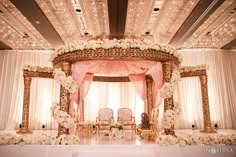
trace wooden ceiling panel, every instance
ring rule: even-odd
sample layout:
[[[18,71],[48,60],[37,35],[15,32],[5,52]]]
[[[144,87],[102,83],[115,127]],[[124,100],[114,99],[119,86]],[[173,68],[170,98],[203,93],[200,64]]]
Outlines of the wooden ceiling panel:
[[[109,17],[110,35],[113,36],[120,36],[124,35],[125,30],[126,16],[127,12],[128,0],[108,0],[108,9]]]
[[[11,50],[12,48],[6,44],[4,42],[0,41],[0,50]]]

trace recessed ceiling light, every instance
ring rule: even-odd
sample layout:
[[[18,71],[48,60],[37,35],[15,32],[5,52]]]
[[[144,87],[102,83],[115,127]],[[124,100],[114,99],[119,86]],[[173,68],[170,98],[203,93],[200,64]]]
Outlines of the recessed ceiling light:
[[[36,24],[40,24],[40,21],[35,21]]]
[[[81,12],[81,9],[76,9],[76,12]]]
[[[28,34],[24,32],[23,38],[28,38],[30,36]]]
[[[159,11],[161,9],[157,8],[152,9],[155,11]]]

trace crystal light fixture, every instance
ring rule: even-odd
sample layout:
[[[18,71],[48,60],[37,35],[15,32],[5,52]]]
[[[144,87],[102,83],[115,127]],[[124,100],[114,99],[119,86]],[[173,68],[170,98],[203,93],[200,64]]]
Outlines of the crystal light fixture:
[[[108,8],[107,0],[86,0],[79,0],[80,3],[82,11],[86,20],[87,26],[93,36],[104,35],[109,35],[110,33],[109,27]]]
[[[192,36],[185,41],[181,47],[182,48],[220,48],[222,47],[230,41],[233,40],[236,34],[236,29],[235,31],[236,25],[236,17],[234,8],[236,3],[230,0],[229,1],[225,1],[219,8],[216,12],[215,12],[194,32]]]
[[[53,48],[50,45],[41,35],[35,28],[17,9],[9,0],[5,0],[0,2],[0,10],[2,11],[0,14],[0,20],[1,18],[0,27],[0,36],[1,40],[14,49],[49,49]]]
[[[74,18],[73,15],[75,16],[75,12],[73,11],[72,13],[69,7],[69,3],[66,2],[68,1],[62,0],[35,0],[36,2],[47,17],[48,19],[61,37],[66,44],[71,43],[77,40],[79,40],[81,36],[78,24]]]
[[[157,20],[156,27],[154,34],[154,39],[159,42],[164,44],[168,44],[172,38],[184,22],[199,1],[200,0],[182,0],[181,2],[174,0],[170,0],[168,1],[164,1]]]
[[[148,19],[150,16],[152,10],[153,4],[154,1],[152,0],[147,1],[143,0],[129,0],[128,3],[127,15],[126,20],[125,35],[134,35],[132,36],[140,35],[142,34],[146,21],[148,21]]]

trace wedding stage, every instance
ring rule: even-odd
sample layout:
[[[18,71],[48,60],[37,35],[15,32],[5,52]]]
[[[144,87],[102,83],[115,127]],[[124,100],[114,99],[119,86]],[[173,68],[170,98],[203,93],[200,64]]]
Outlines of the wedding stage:
[[[198,157],[235,157],[236,153],[236,146],[223,146],[219,145],[213,146],[188,146],[184,147],[174,146],[167,146],[163,147],[158,145],[153,144],[145,145],[129,145],[125,144],[123,145],[72,145],[68,146],[62,145],[37,145],[15,146],[1,146],[0,151],[1,157],[112,157],[145,157],[181,157],[185,156]],[[233,152],[230,151],[233,150]]]
[[[80,140],[78,144],[74,145],[29,145],[25,144],[15,145],[4,145],[0,146],[0,157],[20,157],[18,156],[26,157],[51,157],[55,156],[60,157],[112,157],[171,157],[174,155],[176,157],[188,156],[195,157],[236,157],[236,145],[226,145],[222,144],[212,145],[187,145],[182,147],[178,144],[172,145],[165,145],[157,144],[154,142],[149,142],[139,138],[137,135],[132,136],[129,134],[123,138],[111,138],[102,134],[98,136],[94,135],[90,137],[86,137],[80,136]],[[176,130],[176,136],[185,135],[196,135],[203,134],[198,130]],[[43,134],[53,135],[58,133],[55,131],[34,131],[32,136]],[[236,130],[218,130],[216,134],[227,135],[231,135],[236,133]],[[0,136],[8,133],[14,133],[9,131],[1,131]]]

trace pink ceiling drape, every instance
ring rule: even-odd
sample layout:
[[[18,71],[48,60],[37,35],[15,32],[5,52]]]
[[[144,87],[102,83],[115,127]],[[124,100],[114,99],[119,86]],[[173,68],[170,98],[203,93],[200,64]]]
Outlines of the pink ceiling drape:
[[[156,65],[154,66],[149,70],[154,82],[153,83],[152,89],[153,99],[153,107],[157,107],[161,104],[162,98],[160,97],[159,90],[163,85],[163,79],[162,64],[160,62],[156,62]]]
[[[147,112],[147,94],[146,90],[147,92],[146,88],[147,90],[146,85],[145,74],[143,73],[141,74],[130,74],[129,77],[130,80],[133,84],[137,92],[144,102],[144,111]]]
[[[123,61],[115,60],[109,61],[99,60],[93,61],[84,61],[75,63],[72,68],[72,75],[80,90],[80,94],[79,111],[81,116],[80,121],[83,116],[81,105],[82,102],[86,96],[90,87],[91,83],[93,79],[93,74],[97,74],[101,76],[128,76],[135,87],[139,96],[143,99],[145,106],[145,113],[147,110],[147,105],[146,107],[147,97],[145,75],[145,74],[150,73],[153,78],[154,82],[153,89],[153,98],[154,106],[159,106],[161,102],[158,92],[163,83],[162,67],[160,62],[138,60],[134,61]],[[77,92],[70,97],[73,102],[78,102],[78,92]],[[73,112],[73,103],[71,103],[71,108],[70,113]]]

